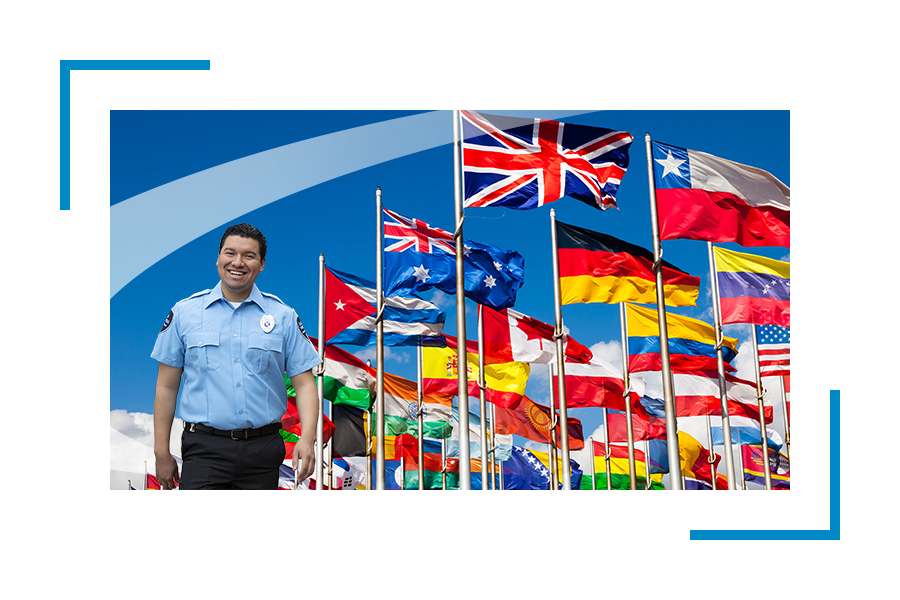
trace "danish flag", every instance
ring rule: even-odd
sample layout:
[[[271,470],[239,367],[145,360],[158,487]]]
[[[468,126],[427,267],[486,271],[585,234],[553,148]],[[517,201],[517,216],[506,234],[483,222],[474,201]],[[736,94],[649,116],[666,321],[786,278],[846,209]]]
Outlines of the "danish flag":
[[[464,207],[500,206],[517,209],[533,209],[568,195],[599,209],[615,207],[615,194],[628,167],[628,150],[634,138],[629,133],[542,119],[528,119],[481,114],[462,110],[463,133]]]

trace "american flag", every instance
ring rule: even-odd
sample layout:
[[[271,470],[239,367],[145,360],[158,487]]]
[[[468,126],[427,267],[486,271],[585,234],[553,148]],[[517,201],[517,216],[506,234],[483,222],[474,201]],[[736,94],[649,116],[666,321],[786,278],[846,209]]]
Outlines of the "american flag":
[[[758,350],[760,365],[761,376],[790,376],[790,328],[773,325],[756,326]]]
[[[541,119],[530,119],[485,115],[470,111],[462,111],[464,184],[465,190],[464,207],[500,206],[517,209],[533,209],[568,195],[599,209],[615,207],[615,195],[628,166],[628,150],[633,139],[630,133]]]
[[[386,218],[384,222],[384,235],[389,244],[385,248],[385,252],[401,252],[409,250],[429,254],[444,252],[455,256],[456,249],[452,234],[441,229],[433,227],[418,219],[404,217],[387,209],[383,209]]]

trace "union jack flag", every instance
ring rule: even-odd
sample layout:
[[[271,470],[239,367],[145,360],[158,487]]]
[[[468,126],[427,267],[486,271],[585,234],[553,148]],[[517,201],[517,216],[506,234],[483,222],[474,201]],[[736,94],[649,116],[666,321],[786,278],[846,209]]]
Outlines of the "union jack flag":
[[[481,114],[462,110],[464,187],[465,191],[464,207],[500,206],[517,209],[533,209],[568,195],[601,210],[615,206],[615,195],[628,166],[628,150],[633,139],[630,133],[541,119],[528,119]]]
[[[453,235],[441,229],[433,227],[423,221],[413,218],[408,218],[383,208],[385,215],[389,218],[384,220],[384,234],[389,244],[385,248],[385,252],[401,252],[409,250],[428,254],[432,254],[443,251],[455,256],[456,249]]]

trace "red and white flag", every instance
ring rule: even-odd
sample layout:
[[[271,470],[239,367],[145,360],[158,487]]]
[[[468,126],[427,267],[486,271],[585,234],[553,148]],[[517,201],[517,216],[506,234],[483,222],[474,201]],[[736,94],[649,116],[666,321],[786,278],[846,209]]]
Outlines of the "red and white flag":
[[[484,325],[485,347],[485,363],[493,363],[514,362],[549,364],[556,360],[556,342],[554,338],[554,327],[512,309],[495,310],[486,306],[482,306]],[[570,336],[564,334],[565,362],[582,363],[589,363],[593,356],[590,350],[576,341]]]

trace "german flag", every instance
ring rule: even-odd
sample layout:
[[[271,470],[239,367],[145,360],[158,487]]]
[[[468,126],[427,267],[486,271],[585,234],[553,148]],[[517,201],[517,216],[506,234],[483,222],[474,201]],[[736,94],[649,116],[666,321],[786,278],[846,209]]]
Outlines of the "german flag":
[[[556,221],[562,304],[587,303],[599,302],[608,303],[630,302],[656,304],[655,274],[653,270],[653,254],[648,250],[601,233]],[[695,306],[699,293],[700,278],[691,276],[666,261],[662,261],[662,269],[666,306]]]

